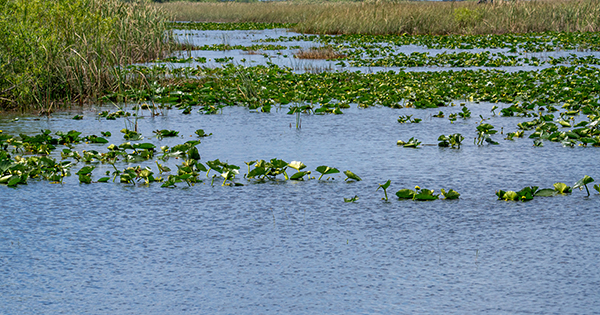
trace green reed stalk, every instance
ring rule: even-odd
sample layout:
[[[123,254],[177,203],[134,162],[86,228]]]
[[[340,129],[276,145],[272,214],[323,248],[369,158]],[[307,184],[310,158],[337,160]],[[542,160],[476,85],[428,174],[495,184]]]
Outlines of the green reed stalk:
[[[118,0],[61,0],[55,1],[33,0],[0,0],[0,109],[44,110],[71,102],[83,103],[93,101],[105,92],[117,90],[128,84],[140,84],[124,76],[114,67],[163,57],[176,47],[168,26],[168,16],[162,11],[144,1],[125,2]]]

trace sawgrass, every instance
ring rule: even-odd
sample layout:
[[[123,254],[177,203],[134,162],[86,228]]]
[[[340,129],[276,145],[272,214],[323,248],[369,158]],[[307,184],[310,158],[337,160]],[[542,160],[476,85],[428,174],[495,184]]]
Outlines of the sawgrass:
[[[600,31],[600,0],[553,0],[531,1],[505,1],[497,0],[492,4],[478,4],[472,1],[456,2],[303,2],[296,1],[288,2],[243,3],[237,2],[218,3],[176,2],[165,3],[156,5],[172,13],[176,20],[185,21],[237,22],[264,22],[297,23],[295,30],[305,33],[328,34],[492,34],[561,31],[571,32],[578,31]]]
[[[102,93],[119,90],[130,84],[136,84],[134,77],[122,75],[118,66],[163,57],[176,47],[168,29],[168,17],[161,10],[144,2],[125,2],[118,0],[59,0],[55,1],[33,0],[0,0],[0,109],[40,110],[48,111],[65,104],[93,101]]]

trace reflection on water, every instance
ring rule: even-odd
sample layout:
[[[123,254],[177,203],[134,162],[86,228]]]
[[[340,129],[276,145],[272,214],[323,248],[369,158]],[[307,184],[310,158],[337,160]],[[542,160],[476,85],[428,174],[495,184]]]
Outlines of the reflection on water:
[[[440,110],[372,108],[358,109],[354,107],[337,116],[303,115],[301,129],[290,128],[296,118],[285,110],[254,114],[243,108],[225,108],[220,115],[181,115],[177,109],[154,118],[147,116],[137,122],[147,141],[161,146],[186,142],[198,127],[213,133],[198,146],[204,162],[218,158],[240,166],[245,174],[245,161],[275,158],[304,161],[310,171],[322,164],[355,171],[364,181],[348,184],[339,174],[329,181],[245,183],[244,187],[210,187],[210,180],[192,187],[162,188],[157,183],[145,188],[111,183],[80,185],[74,175],[61,185],[32,181],[13,190],[0,185],[0,314],[56,313],[201,313],[206,314],[363,313],[474,313],[599,313],[600,196],[576,191],[569,197],[537,198],[528,203],[496,202],[495,189],[517,189],[531,185],[550,187],[557,181],[571,184],[586,174],[596,177],[598,148],[563,148],[556,142],[533,148],[531,139],[501,140],[503,135],[494,135],[500,146],[473,146],[477,119],[450,121],[431,117]],[[73,112],[42,119],[22,117],[18,122],[0,119],[0,129],[10,134],[35,133],[42,129],[82,131],[84,135],[112,131],[111,143],[124,143],[119,130],[126,126],[126,120],[95,120],[98,108],[83,111],[84,120],[72,121]],[[451,188],[463,194],[459,201],[411,202],[392,198],[395,191],[417,185],[434,189]],[[436,144],[438,135],[458,132],[466,137],[460,151],[429,146],[418,149],[398,148],[395,141],[415,137],[427,144]],[[490,104],[467,104],[474,118],[483,115],[499,130],[513,131],[522,119],[490,116]],[[172,129],[180,131],[181,138],[151,139],[153,129]],[[382,201],[383,193],[375,189],[389,178],[392,182],[389,203]],[[424,119],[420,124],[397,124],[399,114]],[[357,203],[343,203],[343,197],[360,196]],[[76,149],[92,148],[104,152],[105,146],[80,145]],[[447,114],[460,111],[460,107],[440,108]],[[108,167],[100,165],[94,174],[99,177]]]

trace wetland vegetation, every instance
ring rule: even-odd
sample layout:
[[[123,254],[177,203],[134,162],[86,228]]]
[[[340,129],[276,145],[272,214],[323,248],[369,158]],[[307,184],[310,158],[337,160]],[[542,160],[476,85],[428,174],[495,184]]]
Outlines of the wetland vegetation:
[[[408,2],[161,3],[81,0],[42,1],[0,0],[0,205],[0,263],[7,267],[0,274],[7,284],[0,287],[0,303],[11,313],[101,312],[114,313],[141,312],[262,313],[420,313],[426,303],[433,312],[506,312],[583,313],[598,310],[595,291],[600,277],[597,270],[598,218],[597,152],[600,148],[600,6],[597,1],[505,1],[478,5],[473,2],[414,3]],[[141,296],[171,298],[176,305],[160,304]],[[80,304],[81,296],[95,296],[89,307]],[[123,296],[139,296],[138,304],[124,303]]]
[[[486,34],[544,32],[552,31],[581,32],[600,31],[600,8],[596,0],[565,1],[561,0],[548,0],[546,1],[497,1],[493,4],[479,5],[475,1],[453,2],[406,2],[398,1],[332,2],[310,2],[296,1],[253,3],[228,2],[224,3],[188,2],[171,2],[156,5],[173,14],[177,21],[295,23],[294,30],[303,33],[330,34],[369,34],[373,35],[390,34]]]
[[[49,113],[67,105],[94,102],[108,91],[116,91],[141,84],[142,79],[135,80],[115,67],[165,57],[176,49],[176,43],[168,30],[167,15],[142,1],[123,2],[118,0],[44,1],[5,0],[0,2],[0,109],[36,110]]]

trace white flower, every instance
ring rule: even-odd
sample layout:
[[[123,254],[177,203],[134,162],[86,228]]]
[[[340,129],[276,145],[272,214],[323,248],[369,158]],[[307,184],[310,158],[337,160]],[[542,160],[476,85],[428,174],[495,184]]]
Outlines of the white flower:
[[[292,162],[288,164],[288,166],[295,169],[299,171],[307,166],[302,163],[303,162],[297,161],[292,161]]]

